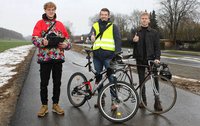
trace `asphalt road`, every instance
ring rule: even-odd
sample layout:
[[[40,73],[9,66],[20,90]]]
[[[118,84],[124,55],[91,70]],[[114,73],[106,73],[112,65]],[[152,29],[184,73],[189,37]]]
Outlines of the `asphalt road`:
[[[161,55],[161,61],[172,64],[182,65],[183,66],[192,67],[200,69],[200,58],[199,56],[187,55],[184,54],[184,55],[172,53],[164,52],[162,52]],[[129,54],[127,53],[131,54],[132,53],[132,49],[123,48],[123,54]]]
[[[189,67],[196,68],[200,70],[200,57],[198,56],[191,55],[181,54],[183,55],[179,54],[171,53],[163,51],[161,53],[161,61],[169,64],[177,65],[181,65],[185,67]],[[123,53],[122,55],[132,54],[133,53],[132,50],[133,52],[132,48],[128,49],[129,48],[122,48]],[[88,47],[90,48],[92,46],[89,44],[78,44],[81,46]],[[200,77],[199,78],[200,80]]]
[[[60,104],[65,111],[65,115],[61,116],[54,114],[51,110],[52,104],[51,100],[52,94],[52,80],[50,80],[49,87],[49,111],[48,115],[43,118],[38,118],[37,113],[41,105],[40,100],[39,92],[40,88],[39,85],[40,81],[39,72],[39,66],[36,62],[36,54],[34,57],[31,64],[29,72],[26,79],[17,104],[16,111],[11,121],[11,126],[199,126],[200,122],[200,96],[184,91],[180,89],[177,89],[178,93],[177,101],[174,107],[168,112],[162,115],[156,115],[152,114],[145,110],[138,110],[137,114],[130,120],[122,124],[114,124],[108,121],[101,116],[98,110],[93,107],[93,106],[96,101],[96,97],[92,98],[89,102],[92,107],[90,110],[87,103],[79,108],[74,108],[69,102],[67,96],[67,83],[69,78],[74,72],[78,71],[83,72],[88,76],[86,68],[79,67],[72,64],[72,61],[81,64],[85,64],[86,60],[83,55],[72,51],[66,51],[66,57],[67,57],[66,61],[63,65],[63,74],[61,91]]]
[[[200,58],[199,56],[187,55],[174,54],[174,53],[163,52],[160,54],[162,54],[161,58],[161,62],[167,63],[169,66],[170,70],[172,73],[172,74],[180,77],[193,79],[200,80]],[[123,49],[123,53],[124,55],[133,53],[132,52],[132,50],[124,48]],[[133,62],[132,60],[131,62]]]

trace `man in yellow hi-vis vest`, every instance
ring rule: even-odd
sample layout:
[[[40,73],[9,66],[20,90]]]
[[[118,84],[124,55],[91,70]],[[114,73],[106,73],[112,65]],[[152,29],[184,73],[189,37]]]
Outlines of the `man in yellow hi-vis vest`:
[[[93,43],[93,48],[92,46],[93,52],[93,59],[94,67],[98,75],[102,71],[104,66],[106,69],[110,67],[110,62],[111,60],[114,56],[116,52],[120,52],[121,50],[121,36],[118,27],[110,21],[110,12],[107,8],[103,8],[100,12],[100,18],[98,21],[94,23],[89,35],[90,38]],[[96,79],[96,83],[97,83],[101,80],[102,76],[100,76]],[[103,98],[102,101],[102,105],[105,105],[105,102]],[[99,87],[98,90],[99,93],[103,87]],[[98,104],[95,104],[94,108],[98,108]],[[109,81],[112,81],[112,77],[109,77]],[[115,107],[116,106],[112,105],[112,109],[115,109]]]

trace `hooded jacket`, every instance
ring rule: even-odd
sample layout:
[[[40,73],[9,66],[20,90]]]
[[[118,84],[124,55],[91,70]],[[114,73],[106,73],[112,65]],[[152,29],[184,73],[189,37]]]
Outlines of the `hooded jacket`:
[[[44,38],[42,37],[52,24],[56,21],[56,23],[52,28],[46,35],[51,34],[49,33],[54,33],[59,36],[66,37],[64,38],[69,39],[69,36],[67,31],[63,24],[59,21],[56,20],[56,15],[55,15],[53,20],[49,20],[46,15],[47,14],[43,14],[42,19],[37,22],[34,28],[32,36],[32,42],[37,48],[38,46],[38,61],[36,62],[40,63],[57,62],[64,62],[65,60],[64,51],[65,50],[57,47],[51,48],[49,48],[45,47],[42,43]],[[69,43],[67,48],[71,48],[70,47]]]

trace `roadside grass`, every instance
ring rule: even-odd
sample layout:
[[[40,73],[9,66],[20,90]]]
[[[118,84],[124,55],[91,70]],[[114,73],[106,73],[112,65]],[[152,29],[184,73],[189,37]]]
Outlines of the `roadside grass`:
[[[187,51],[175,50],[165,50],[162,52],[165,52],[177,54],[189,55],[200,56],[200,52],[191,51]]]
[[[16,40],[0,40],[0,52],[2,52],[8,49],[20,46],[25,45],[33,44],[31,42]]]
[[[72,43],[72,50],[83,54],[85,53],[84,49],[87,49],[85,48],[89,49],[89,47],[77,45],[77,44]]]
[[[164,54],[162,54],[160,55],[165,57],[172,58],[179,58],[183,56],[175,56]]]

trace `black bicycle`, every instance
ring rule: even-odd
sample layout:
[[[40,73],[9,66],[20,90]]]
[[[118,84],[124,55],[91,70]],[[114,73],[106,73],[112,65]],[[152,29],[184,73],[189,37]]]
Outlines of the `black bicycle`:
[[[93,82],[99,75],[93,70],[91,65],[91,63],[92,65],[90,53],[93,51],[85,49],[87,55],[88,63],[83,67],[88,67],[89,72],[91,72],[95,75],[88,80],[86,77],[84,73],[79,72],[75,72],[70,78],[68,83],[67,90],[68,98],[70,102],[74,107],[78,107],[82,106],[85,102],[91,99],[94,95],[97,90],[108,78],[108,76],[112,76],[114,80],[114,81],[104,85],[102,90],[101,91],[98,95],[98,99],[97,100],[100,112],[103,116],[104,117],[110,121],[115,122],[120,122],[118,123],[124,122],[132,118],[136,113],[138,109],[139,99],[138,94],[135,89],[126,82],[122,81],[117,81],[117,78],[113,72],[114,71],[116,71],[116,66],[111,69],[104,70],[99,74],[103,76],[102,77],[101,81],[97,84],[93,83]],[[112,105],[115,104],[116,108],[115,110],[111,109],[111,105]],[[103,99],[105,100],[105,104],[103,106],[102,102],[102,98]],[[75,64],[79,66],[81,66],[81,65],[74,63]],[[129,99],[125,98],[129,97]]]
[[[149,60],[148,63],[148,65],[138,65],[134,63],[123,63],[125,64],[123,68],[117,70],[116,72],[116,76],[118,76],[117,80],[126,82],[133,86],[136,90],[140,89],[140,96],[141,96],[143,91],[144,89],[146,93],[146,97],[145,101],[142,97],[140,97],[140,100],[144,107],[149,111],[153,113],[160,114],[167,112],[174,106],[177,98],[177,93],[176,89],[174,85],[170,80],[172,76],[169,72],[169,70],[167,64],[163,63],[157,64],[153,62],[155,61]],[[145,77],[145,78],[142,84],[139,84],[135,83],[135,80],[133,76],[133,68],[137,69],[137,66],[148,68],[147,69]],[[162,106],[162,110],[156,110],[154,106],[156,97],[160,101]],[[125,59],[130,58],[131,55],[125,57],[127,58]],[[128,97],[124,100],[128,100],[130,98]]]

